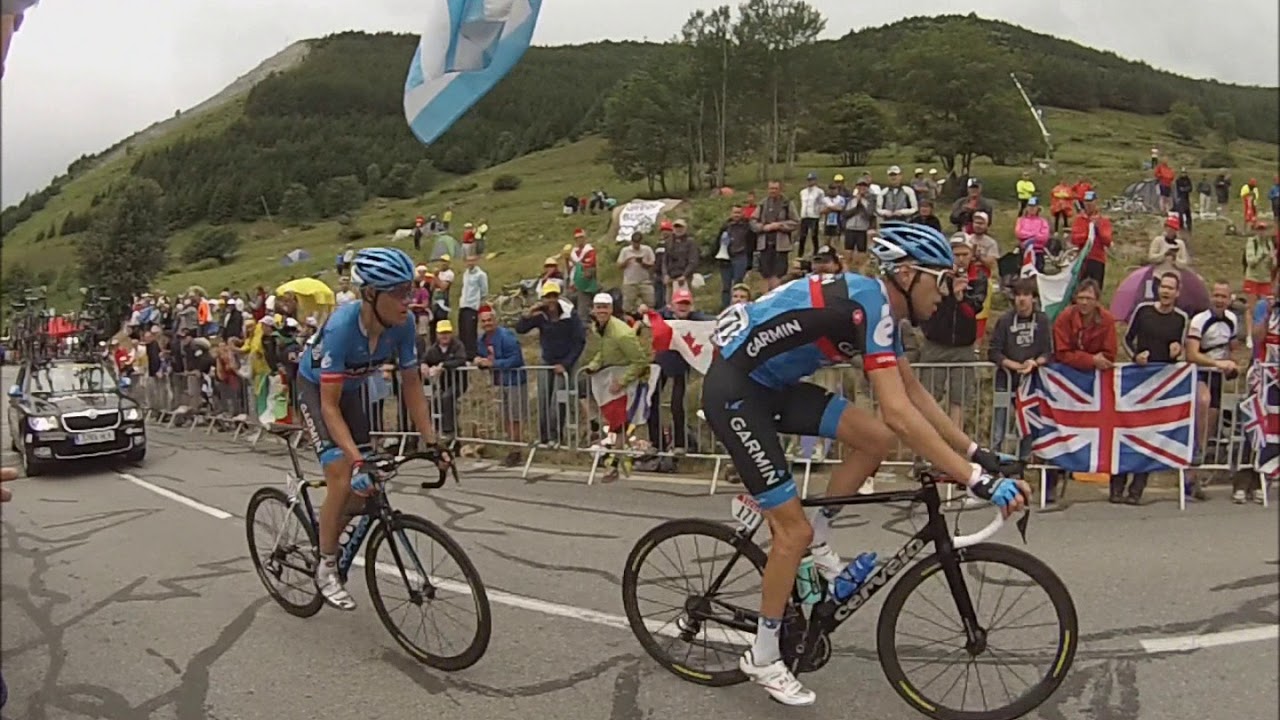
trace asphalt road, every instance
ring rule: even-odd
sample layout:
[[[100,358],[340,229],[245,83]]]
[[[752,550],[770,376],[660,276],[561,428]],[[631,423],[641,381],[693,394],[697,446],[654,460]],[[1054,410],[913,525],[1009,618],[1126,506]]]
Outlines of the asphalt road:
[[[460,485],[430,492],[402,485],[394,492],[398,507],[441,523],[466,548],[493,594],[494,636],[485,657],[469,670],[448,674],[419,666],[398,647],[375,617],[360,573],[350,585],[362,607],[353,614],[327,609],[307,621],[290,616],[267,597],[247,557],[243,512],[254,488],[282,482],[288,460],[279,446],[255,451],[221,437],[152,428],[150,456],[142,467],[82,468],[10,484],[16,499],[3,509],[1,655],[11,700],[0,716],[9,720],[162,719],[424,718],[615,720],[679,717],[771,718],[792,717],[919,718],[893,691],[875,660],[874,624],[879,597],[841,629],[832,663],[803,679],[819,693],[816,708],[784,709],[751,685],[712,690],[684,682],[652,661],[621,622],[620,576],[627,553],[640,535],[662,520],[684,516],[727,517],[730,493],[708,498],[703,487],[626,481],[587,488],[578,474],[546,471],[525,482],[504,471],[471,468]],[[1080,616],[1081,648],[1064,686],[1033,718],[1275,718],[1277,668],[1277,610],[1277,513],[1275,507],[1233,506],[1222,489],[1182,514],[1172,500],[1134,508],[1087,502],[1032,518],[1029,549],[1051,565],[1070,587]],[[848,555],[867,549],[894,552],[911,520],[901,509],[880,507],[842,514],[833,541]],[[1018,543],[1010,529],[995,539]],[[1212,647],[1187,650],[1198,639]]]

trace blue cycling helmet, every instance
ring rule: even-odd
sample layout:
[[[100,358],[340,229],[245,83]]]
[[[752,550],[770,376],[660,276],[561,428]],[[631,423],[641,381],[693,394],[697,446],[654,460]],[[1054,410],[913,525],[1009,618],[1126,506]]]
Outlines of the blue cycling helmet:
[[[926,225],[894,221],[884,223],[870,250],[879,262],[882,270],[889,270],[901,263],[911,263],[930,268],[949,269],[954,267],[955,262],[950,243],[941,232]]]
[[[351,271],[352,282],[357,285],[371,288],[378,291],[386,291],[412,282],[414,278],[414,266],[408,255],[401,250],[390,248],[369,248],[361,250],[356,254]]]

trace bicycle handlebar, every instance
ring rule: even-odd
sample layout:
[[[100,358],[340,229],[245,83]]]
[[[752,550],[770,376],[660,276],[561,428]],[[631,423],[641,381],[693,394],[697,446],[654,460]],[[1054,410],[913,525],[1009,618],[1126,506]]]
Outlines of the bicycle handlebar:
[[[952,540],[954,547],[958,549],[974,545],[986,541],[1002,528],[1006,520],[1001,509],[997,508],[995,518],[986,526],[972,534],[955,536]],[[917,461],[913,466],[913,475],[922,482],[928,478],[936,483],[951,483],[963,486],[968,484],[940,472],[934,471],[925,461]],[[1020,480],[1026,468],[1027,462],[1010,457],[1001,457],[1001,463],[998,475],[1001,479]],[[1029,505],[1015,523],[1025,545],[1030,513]]]
[[[444,486],[449,475],[453,477],[455,484],[460,482],[456,465],[453,461],[456,454],[455,447],[432,447],[425,450],[415,451],[404,455],[376,457],[372,459],[371,464],[380,481],[384,482],[397,475],[400,467],[409,462],[416,460],[426,460],[438,466],[447,453],[449,463],[445,468],[439,468],[439,478],[434,481],[423,481],[420,486],[426,489],[436,489]]]

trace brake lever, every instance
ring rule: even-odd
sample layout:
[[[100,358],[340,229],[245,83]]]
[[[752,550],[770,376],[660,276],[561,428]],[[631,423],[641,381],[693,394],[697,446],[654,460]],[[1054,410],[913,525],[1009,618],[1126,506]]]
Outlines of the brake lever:
[[[1019,520],[1016,521],[1015,525],[1019,532],[1025,546],[1027,543],[1027,530],[1031,513],[1030,509],[1026,509]]]

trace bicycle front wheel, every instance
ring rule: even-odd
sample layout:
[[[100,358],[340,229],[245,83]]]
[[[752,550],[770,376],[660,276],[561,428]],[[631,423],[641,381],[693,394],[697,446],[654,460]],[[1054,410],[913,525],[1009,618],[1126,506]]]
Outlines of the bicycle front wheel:
[[[877,628],[878,656],[887,678],[899,696],[922,713],[938,720],[1011,720],[1025,716],[1051,696],[1063,680],[1072,663],[1078,640],[1077,614],[1067,587],[1046,564],[1024,551],[1002,544],[981,544],[955,551],[985,642],[970,648],[953,597],[936,553],[909,569],[891,590],[882,609]],[[1030,633],[1032,642],[1019,642],[997,629]]]
[[[453,671],[469,668],[484,655],[491,637],[491,614],[486,592],[478,572],[460,546],[442,529],[421,517],[397,513],[390,528],[381,522],[370,535],[365,561],[366,580],[374,607],[381,621],[400,645],[417,660],[438,670]],[[446,642],[446,631],[460,638],[458,642]],[[409,633],[420,631],[428,636],[420,639],[410,637]],[[474,622],[461,619],[474,612]]]

